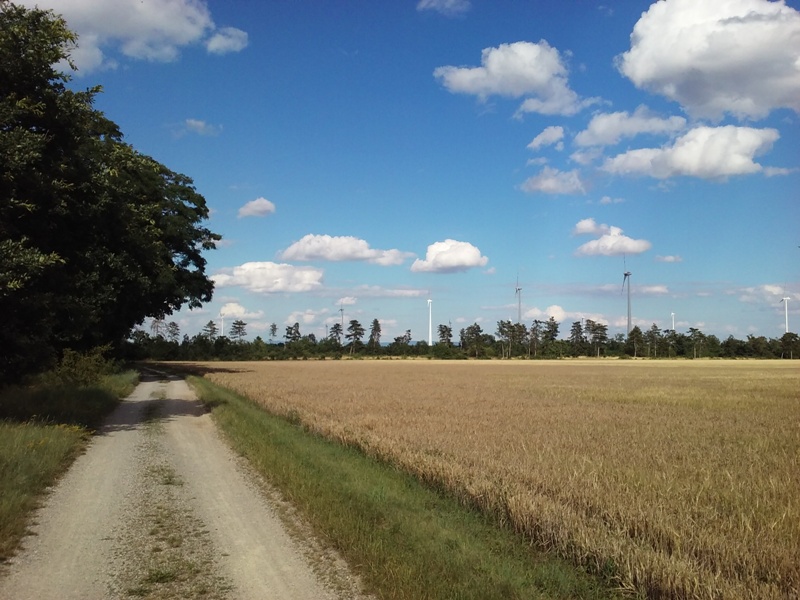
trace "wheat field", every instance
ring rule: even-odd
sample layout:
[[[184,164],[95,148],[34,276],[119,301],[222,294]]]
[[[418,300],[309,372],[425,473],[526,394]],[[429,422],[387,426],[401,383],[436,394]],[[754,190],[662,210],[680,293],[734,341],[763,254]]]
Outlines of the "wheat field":
[[[800,370],[793,361],[391,361],[352,361],[205,363],[206,377],[253,399],[274,413],[288,416],[324,436],[358,447],[458,497],[463,503],[492,513],[538,546],[549,549],[593,571],[610,575],[621,588],[652,598],[798,598],[800,592]]]

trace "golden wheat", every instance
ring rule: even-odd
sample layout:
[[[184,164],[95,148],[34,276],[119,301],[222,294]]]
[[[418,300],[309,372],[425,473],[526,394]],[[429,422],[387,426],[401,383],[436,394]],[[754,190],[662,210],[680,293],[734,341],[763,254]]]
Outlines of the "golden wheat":
[[[329,361],[305,362],[207,364],[210,379],[252,398],[277,414],[292,415],[313,430],[395,464],[421,478],[456,495],[465,503],[493,513],[538,545],[553,550],[590,569],[615,573],[620,586],[657,598],[794,598],[800,593],[800,370],[790,361],[707,362],[588,361],[530,362]]]

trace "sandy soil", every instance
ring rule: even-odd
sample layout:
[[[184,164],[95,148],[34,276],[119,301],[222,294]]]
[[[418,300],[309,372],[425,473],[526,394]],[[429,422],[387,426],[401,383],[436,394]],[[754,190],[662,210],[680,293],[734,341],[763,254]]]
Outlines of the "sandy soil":
[[[192,391],[182,379],[158,375],[145,377],[133,394],[115,411],[89,447],[49,495],[20,554],[5,567],[0,582],[0,600],[48,600],[136,598],[326,599],[362,597],[357,579],[351,576],[342,561],[310,536],[308,529],[263,481],[259,481],[219,437],[211,419],[198,404]]]

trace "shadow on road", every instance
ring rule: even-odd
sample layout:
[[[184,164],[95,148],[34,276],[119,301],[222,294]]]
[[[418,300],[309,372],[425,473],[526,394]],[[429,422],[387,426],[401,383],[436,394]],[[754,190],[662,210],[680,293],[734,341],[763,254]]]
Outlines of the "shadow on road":
[[[182,416],[201,416],[208,411],[197,399],[173,398],[168,393],[170,382],[183,380],[181,376],[148,370],[142,370],[139,387],[112,412],[101,427],[97,430],[96,435],[107,435],[115,432],[135,430],[155,420],[168,420]]]

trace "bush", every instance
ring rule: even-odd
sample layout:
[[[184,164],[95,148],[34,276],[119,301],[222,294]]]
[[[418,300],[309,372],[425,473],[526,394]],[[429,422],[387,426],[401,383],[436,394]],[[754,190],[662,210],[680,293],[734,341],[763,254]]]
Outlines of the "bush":
[[[48,387],[60,386],[85,387],[94,385],[104,378],[118,370],[114,361],[104,357],[109,350],[110,346],[99,346],[85,353],[80,353],[69,349],[65,350],[61,360],[53,370],[39,376],[35,382]]]

